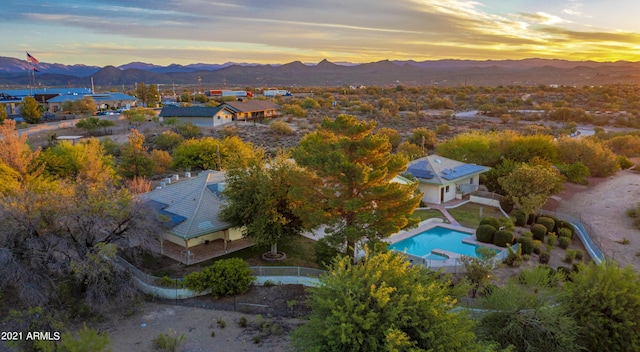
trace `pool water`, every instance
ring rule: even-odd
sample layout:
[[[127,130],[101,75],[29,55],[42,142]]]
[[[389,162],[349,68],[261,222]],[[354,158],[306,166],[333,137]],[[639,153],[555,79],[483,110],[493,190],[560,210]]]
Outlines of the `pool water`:
[[[416,256],[421,257],[427,256],[427,259],[438,260],[444,260],[448,258],[431,252],[435,249],[439,249],[463,255],[477,257],[476,250],[481,247],[471,244],[463,243],[462,240],[472,235],[471,234],[437,226],[426,231],[398,242],[389,246],[389,248]]]

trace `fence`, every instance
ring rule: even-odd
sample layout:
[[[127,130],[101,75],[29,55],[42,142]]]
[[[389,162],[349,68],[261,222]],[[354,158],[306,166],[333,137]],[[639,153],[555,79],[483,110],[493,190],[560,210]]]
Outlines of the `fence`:
[[[444,260],[440,260],[430,259],[426,256],[422,257],[405,253],[403,253],[408,259],[412,265],[422,265],[433,270],[439,270],[440,272],[452,274],[465,273],[465,268],[459,256],[455,253],[449,253],[455,256]],[[492,259],[496,265],[504,260],[508,254],[508,250],[505,248],[497,253]],[[511,247],[513,251],[517,251],[519,244],[515,244]]]
[[[200,292],[194,292],[185,287],[183,278],[164,278],[155,276],[145,273],[121,257],[117,256],[114,261],[126,270],[131,273],[139,289],[146,294],[150,295],[155,298],[174,299],[184,299],[191,298],[208,294],[208,291]],[[326,271],[317,269],[300,267],[270,267],[258,266],[249,268],[256,278],[253,284],[264,285],[265,283],[278,284],[298,284],[306,286],[315,286],[319,282],[318,277]]]

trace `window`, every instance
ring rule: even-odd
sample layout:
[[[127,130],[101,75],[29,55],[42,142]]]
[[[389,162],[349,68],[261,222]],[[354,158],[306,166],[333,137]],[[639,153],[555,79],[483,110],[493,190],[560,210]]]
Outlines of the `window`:
[[[449,185],[447,185],[445,189],[445,193],[446,191],[448,194],[449,190]]]

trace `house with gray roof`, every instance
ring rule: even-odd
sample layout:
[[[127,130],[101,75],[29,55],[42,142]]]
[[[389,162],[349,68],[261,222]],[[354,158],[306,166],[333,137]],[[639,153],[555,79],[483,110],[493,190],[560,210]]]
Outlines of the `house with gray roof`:
[[[423,196],[422,200],[427,203],[440,204],[456,199],[460,199],[465,195],[477,190],[479,185],[479,175],[490,170],[489,167],[473,164],[469,164],[435,155],[431,155],[412,161],[409,165],[406,172],[416,178],[419,182],[419,190],[423,192]]]
[[[210,127],[220,126],[232,122],[234,119],[234,111],[223,105],[215,106],[217,107],[197,106],[185,107],[170,105],[165,105],[162,109],[159,115],[162,121],[166,118],[178,118],[182,123],[190,122],[197,126]]]
[[[150,210],[154,212],[167,230],[161,237],[163,242],[168,241],[181,247],[188,253],[198,246],[218,240],[222,240],[225,253],[230,242],[242,239],[242,231],[219,219],[217,215],[221,209],[224,202],[221,192],[224,188],[224,182],[225,174],[220,171],[207,170],[202,172],[196,177],[190,177],[180,181],[167,184],[149,192],[139,195],[140,202]]]

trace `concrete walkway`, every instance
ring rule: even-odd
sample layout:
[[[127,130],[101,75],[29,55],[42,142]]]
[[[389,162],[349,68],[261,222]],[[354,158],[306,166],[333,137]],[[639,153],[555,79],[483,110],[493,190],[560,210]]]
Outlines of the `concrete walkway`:
[[[440,204],[432,204],[430,203],[426,205],[429,207],[427,208],[437,210],[441,212],[449,222],[451,224],[459,226],[463,226],[455,220],[447,210],[444,205]]]

